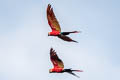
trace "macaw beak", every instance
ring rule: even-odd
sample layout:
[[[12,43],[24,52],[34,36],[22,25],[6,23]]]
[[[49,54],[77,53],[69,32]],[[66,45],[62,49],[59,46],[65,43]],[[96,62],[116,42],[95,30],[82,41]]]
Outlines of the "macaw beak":
[[[48,36],[50,36],[50,33],[48,33]]]
[[[52,73],[52,70],[50,68],[49,73]]]

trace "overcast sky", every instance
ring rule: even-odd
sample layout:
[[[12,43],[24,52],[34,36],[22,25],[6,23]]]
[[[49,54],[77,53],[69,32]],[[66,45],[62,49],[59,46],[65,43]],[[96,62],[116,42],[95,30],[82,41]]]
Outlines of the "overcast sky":
[[[120,70],[120,0],[0,0],[0,80],[119,80]],[[46,9],[49,2],[52,6],[55,14],[60,24],[63,31],[73,31],[75,30],[82,31],[82,33],[69,35],[70,37],[79,42],[79,43],[66,42],[59,39],[55,37],[47,37],[48,34],[51,30],[47,22],[46,13]],[[49,74],[49,69],[53,67],[53,66],[49,58],[49,51],[52,46],[55,49],[59,56],[63,61],[66,68],[81,69],[85,72],[79,73],[75,73],[81,77],[77,78],[69,74],[65,73],[61,74],[53,73]]]

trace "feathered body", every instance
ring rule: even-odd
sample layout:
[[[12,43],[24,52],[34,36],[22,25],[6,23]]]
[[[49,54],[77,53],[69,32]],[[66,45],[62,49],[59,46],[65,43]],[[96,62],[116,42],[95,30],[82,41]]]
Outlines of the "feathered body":
[[[50,32],[49,31],[48,36],[56,36],[60,38],[65,41],[72,42],[78,42],[76,41],[71,39],[70,37],[69,37],[65,35],[69,35],[71,33],[79,33],[79,31],[65,32],[61,32],[61,29],[58,21],[57,20],[53,11],[53,7],[52,9],[50,4],[48,4],[47,11],[47,15],[48,23],[50,26],[52,30],[52,32]]]
[[[52,61],[54,68],[50,69],[49,72],[52,73],[62,73],[66,72],[71,74],[77,77],[80,77],[78,76],[74,73],[73,72],[73,71],[78,72],[84,72],[81,70],[76,70],[68,69],[64,69],[64,64],[62,60],[58,57],[55,51],[55,49],[54,51],[52,47],[50,50],[50,60]]]

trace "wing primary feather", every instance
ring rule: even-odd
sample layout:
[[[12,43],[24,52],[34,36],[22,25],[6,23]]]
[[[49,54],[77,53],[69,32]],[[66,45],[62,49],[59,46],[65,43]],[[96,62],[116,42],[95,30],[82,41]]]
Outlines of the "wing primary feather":
[[[47,11],[47,15],[48,23],[50,26],[52,30],[53,31],[57,31],[61,32],[61,29],[58,21],[57,20],[53,11],[53,9],[50,4],[48,4]]]
[[[66,72],[78,78],[81,78],[79,76],[74,73],[70,72]]]
[[[64,68],[64,65],[62,61],[57,55],[55,51],[55,49],[54,51],[52,47],[50,50],[50,59],[52,62],[54,66],[55,67],[59,68],[57,67],[61,68]]]
[[[72,42],[74,42],[79,43],[77,41],[73,40],[69,37],[65,35],[62,35],[62,34],[58,36],[59,38],[65,41]]]

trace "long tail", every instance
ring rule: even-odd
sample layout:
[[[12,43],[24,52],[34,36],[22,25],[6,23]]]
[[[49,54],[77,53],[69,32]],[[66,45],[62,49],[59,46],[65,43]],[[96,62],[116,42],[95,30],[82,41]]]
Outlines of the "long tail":
[[[64,72],[83,72],[83,70],[72,70],[71,68],[69,69],[64,69]]]
[[[82,31],[73,31],[70,33],[80,33]]]
[[[79,72],[83,72],[83,70],[70,70],[72,71]]]
[[[71,33],[80,33],[80,31],[74,31],[70,32],[61,32],[61,34],[65,35],[69,35]]]
[[[73,32],[68,32],[71,33],[80,33],[80,31],[71,31]]]

